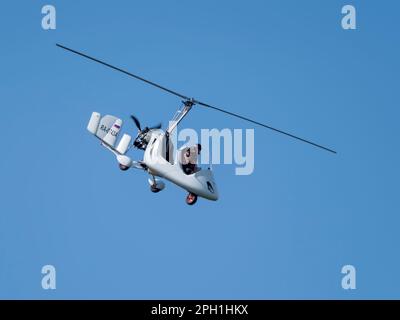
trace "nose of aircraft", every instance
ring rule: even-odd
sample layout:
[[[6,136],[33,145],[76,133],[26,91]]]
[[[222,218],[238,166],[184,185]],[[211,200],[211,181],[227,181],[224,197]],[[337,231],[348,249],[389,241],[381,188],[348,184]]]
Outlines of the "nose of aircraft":
[[[209,194],[209,199],[212,200],[217,201],[219,197],[218,191],[215,182],[207,181],[207,183],[206,183]]]

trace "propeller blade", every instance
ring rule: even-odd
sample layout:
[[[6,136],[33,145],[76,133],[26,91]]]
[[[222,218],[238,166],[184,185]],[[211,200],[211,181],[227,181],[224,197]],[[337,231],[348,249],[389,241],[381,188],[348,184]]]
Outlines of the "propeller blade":
[[[158,125],[150,127],[149,129],[152,130],[157,129],[161,129],[162,128],[162,124],[160,122]]]
[[[139,131],[143,131],[141,129],[141,125],[140,122],[135,116],[131,115],[131,118],[134,122]]]

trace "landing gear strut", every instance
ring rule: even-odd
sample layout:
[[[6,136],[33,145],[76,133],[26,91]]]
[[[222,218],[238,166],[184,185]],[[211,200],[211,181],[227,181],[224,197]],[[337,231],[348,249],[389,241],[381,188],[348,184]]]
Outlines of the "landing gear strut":
[[[191,206],[192,206],[197,202],[198,198],[198,196],[192,193],[189,193],[186,199],[186,203]]]

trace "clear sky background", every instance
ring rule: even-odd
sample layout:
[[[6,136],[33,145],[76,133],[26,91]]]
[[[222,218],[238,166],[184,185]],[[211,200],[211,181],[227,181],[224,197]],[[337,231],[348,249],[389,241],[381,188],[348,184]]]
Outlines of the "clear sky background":
[[[399,219],[399,73],[399,9],[398,1],[275,0],[271,1],[52,1],[6,1],[1,6],[1,76],[0,97],[3,127],[1,156],[0,253],[0,298],[69,299],[99,298],[124,299],[197,299],[400,298]],[[221,195],[218,203],[200,200],[194,208],[185,204],[185,192],[170,184],[158,195],[150,193],[145,173],[135,171],[121,172],[115,160],[85,129],[92,111],[119,116],[125,121],[132,112],[146,124],[167,123],[179,105],[178,99],[106,68],[63,51],[55,46],[56,42],[81,50],[188,95],[320,142],[336,149],[336,156],[260,128],[255,131],[256,170],[252,176],[237,177],[231,165],[214,167]],[[196,128],[253,128],[250,124],[207,110],[195,109],[182,127]],[[57,8],[57,31],[44,31],[41,27],[41,7],[51,3]],[[44,291],[41,287],[41,267],[49,263],[57,268],[57,291]],[[351,3],[357,8],[357,31],[346,31],[341,28],[341,7]],[[357,290],[350,292],[341,289],[341,267],[348,264],[357,267]],[[133,134],[134,125],[127,121],[123,129]]]

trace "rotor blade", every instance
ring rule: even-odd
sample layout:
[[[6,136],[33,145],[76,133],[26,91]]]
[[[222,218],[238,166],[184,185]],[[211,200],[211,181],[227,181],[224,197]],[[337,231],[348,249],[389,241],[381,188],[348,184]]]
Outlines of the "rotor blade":
[[[197,104],[208,108],[213,109],[238,118],[252,123],[269,129],[306,143],[327,151],[336,154],[337,152],[333,150],[313,142],[283,131],[253,120],[231,112],[218,108],[196,100],[190,98],[186,96],[174,91],[159,85],[153,82],[131,73],[122,69],[109,64],[105,62],[87,55],[81,52],[71,49],[60,44],[56,44],[56,46],[73,53],[103,65],[110,68],[123,73],[129,76],[142,81],[146,83],[162,90],[169,93],[179,97],[187,101],[191,101],[193,104]],[[140,124],[136,118],[132,117],[139,129],[140,128]]]
[[[140,122],[135,116],[131,115],[131,119],[132,119],[139,130],[139,131],[143,131],[141,130],[141,126]]]
[[[331,149],[313,142],[294,135],[284,131],[280,130],[259,122],[253,120],[234,113],[215,107],[199,101],[195,101],[195,103],[204,107],[206,107],[229,115],[249,122],[263,127],[274,131],[285,135],[298,140],[306,143],[329,152],[336,154],[337,152]]]
[[[189,100],[189,98],[179,93],[164,87],[153,82],[131,73],[122,69],[109,64],[105,62],[87,55],[81,52],[71,49],[60,44],[56,44],[56,46],[73,53],[93,61],[115,70],[123,73],[134,78],[142,81],[148,84],[158,88],[169,93],[177,96],[185,100]]]

